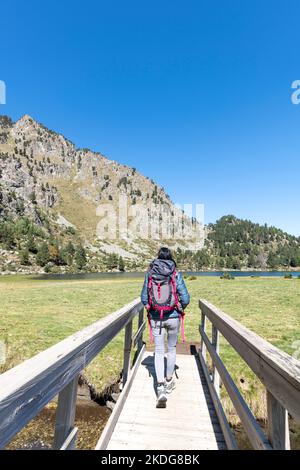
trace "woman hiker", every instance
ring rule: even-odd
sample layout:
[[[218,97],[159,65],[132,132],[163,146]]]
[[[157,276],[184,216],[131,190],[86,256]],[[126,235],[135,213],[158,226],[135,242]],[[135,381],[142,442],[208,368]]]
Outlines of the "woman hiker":
[[[175,382],[173,375],[175,369],[176,355],[176,346],[181,322],[182,326],[182,333],[184,341],[183,319],[184,321],[184,310],[191,300],[181,273],[176,271],[176,264],[169,249],[163,246],[159,251],[156,259],[151,263],[145,276],[143,288],[141,294],[141,300],[147,310],[150,329],[150,341],[154,338],[155,346],[155,369],[157,381],[157,402],[156,406],[159,408],[166,408],[167,394],[172,392],[175,387]],[[167,359],[166,376],[165,374],[164,359],[165,347],[164,343],[165,335],[167,336],[168,350]]]

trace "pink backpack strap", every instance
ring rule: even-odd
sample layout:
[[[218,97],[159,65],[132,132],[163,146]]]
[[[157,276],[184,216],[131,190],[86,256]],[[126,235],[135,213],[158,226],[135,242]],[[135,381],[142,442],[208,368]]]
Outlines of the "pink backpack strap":
[[[177,308],[179,305],[179,300],[177,292],[176,281],[176,277],[177,273],[175,270],[174,272],[171,279],[173,288],[173,293],[175,300],[175,304]],[[184,325],[185,318],[185,314],[183,310],[179,312],[180,314],[181,330],[181,334],[182,342],[184,342],[186,341]]]
[[[182,342],[185,342],[186,341],[185,334],[184,323],[185,317],[185,313],[183,312],[181,312],[181,334]]]
[[[153,333],[152,329],[151,320],[149,312],[148,312],[147,316],[148,320],[150,335],[150,343],[153,343],[154,341]]]
[[[151,308],[152,302],[151,292],[152,286],[152,276],[149,275],[148,278],[148,301]]]
[[[178,294],[177,294],[176,277],[177,273],[175,270],[171,278],[172,288],[175,301],[175,307],[178,307],[179,303]]]

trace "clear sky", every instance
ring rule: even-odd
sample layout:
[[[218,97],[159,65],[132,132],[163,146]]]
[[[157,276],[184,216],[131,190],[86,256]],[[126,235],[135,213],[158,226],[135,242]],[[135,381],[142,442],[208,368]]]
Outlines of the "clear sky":
[[[14,120],[24,114],[28,114],[69,138],[78,146],[100,151],[110,158],[134,167],[163,186],[176,203],[205,203],[205,222],[211,222],[228,213],[258,222],[277,226],[293,234],[300,235],[299,203],[300,151],[300,107],[291,103],[291,83],[300,78],[300,1],[253,0],[137,1],[66,1],[25,1],[2,2],[0,12],[0,79],[7,83],[7,105],[0,105],[0,114],[9,114]]]

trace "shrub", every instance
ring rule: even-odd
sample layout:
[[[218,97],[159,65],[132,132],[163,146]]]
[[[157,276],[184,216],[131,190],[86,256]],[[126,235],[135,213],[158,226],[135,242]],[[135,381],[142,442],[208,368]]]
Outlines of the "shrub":
[[[76,231],[74,227],[70,226],[68,226],[65,230],[66,233],[68,234],[75,235],[76,233]]]
[[[14,247],[15,243],[15,237],[14,228],[13,224],[7,223],[5,222],[0,224],[0,243],[4,243],[3,244],[6,249],[10,249]]]
[[[20,256],[20,261],[21,265],[28,266],[30,264],[29,259],[29,253],[28,249],[25,249],[21,251]]]
[[[31,203],[36,205],[37,204],[36,197],[36,193],[33,191],[31,194],[30,192],[29,199]]]
[[[67,245],[60,250],[60,256],[64,264],[72,265],[74,256],[75,254],[75,249],[71,241],[67,243]]]
[[[61,264],[60,252],[59,247],[57,243],[53,243],[48,246],[49,260],[53,262],[53,263],[57,265]]]
[[[235,278],[234,276],[229,273],[224,273],[222,274],[224,275],[220,276],[220,279],[230,280],[234,280]]]
[[[36,254],[38,250],[34,239],[32,235],[29,235],[27,242],[27,250],[32,253]]]
[[[48,245],[44,242],[39,246],[38,251],[36,258],[37,264],[42,267],[46,265],[49,262],[50,258],[48,247]]]
[[[106,261],[106,266],[108,270],[118,269],[119,267],[119,258],[117,254],[113,253],[112,253],[108,255]]]

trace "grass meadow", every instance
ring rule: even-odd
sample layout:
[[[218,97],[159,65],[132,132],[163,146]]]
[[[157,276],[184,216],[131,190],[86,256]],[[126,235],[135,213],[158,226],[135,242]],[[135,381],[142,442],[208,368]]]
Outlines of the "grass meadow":
[[[79,280],[35,280],[27,276],[1,276],[0,281],[0,339],[7,344],[7,360],[0,368],[1,373],[126,304],[139,295],[143,279],[133,278],[109,280],[105,279]],[[232,281],[222,280],[217,277],[199,277],[193,280],[185,280],[191,295],[191,303],[186,312],[186,331],[187,341],[200,342],[198,329],[200,317],[197,299],[204,298],[217,306],[249,328],[289,354],[294,352],[293,342],[300,339],[300,279],[240,277]],[[242,391],[245,398],[257,416],[263,419],[265,414],[265,392],[261,384],[225,340],[221,339],[220,355],[235,380]],[[122,367],[123,332],[86,368],[85,374],[93,385],[100,391],[108,384],[116,379]],[[236,418],[224,389],[222,387],[222,396],[230,421],[234,423]],[[148,330],[144,338],[149,341]]]

